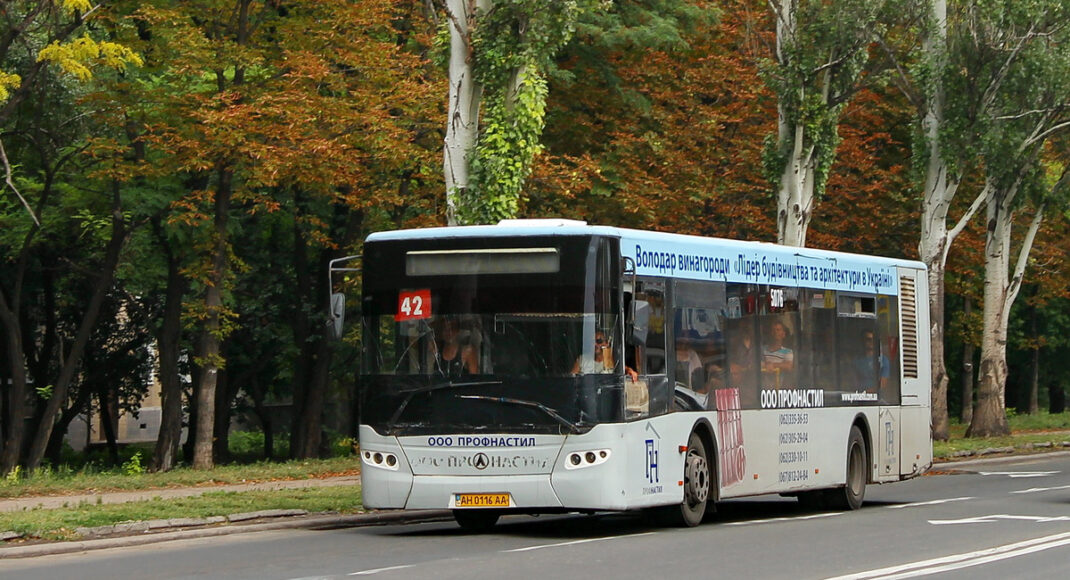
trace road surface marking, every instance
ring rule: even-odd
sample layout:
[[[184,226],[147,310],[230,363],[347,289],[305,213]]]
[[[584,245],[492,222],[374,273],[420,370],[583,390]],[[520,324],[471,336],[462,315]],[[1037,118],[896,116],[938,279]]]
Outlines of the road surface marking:
[[[928,501],[903,504],[900,505],[886,506],[890,509],[899,509],[903,508],[927,506],[935,505],[954,502],[971,500],[976,498],[970,496],[964,497],[952,498]]]
[[[592,538],[552,544],[539,545],[507,550],[503,550],[502,553],[524,552],[546,548],[561,547],[601,541],[638,537],[643,536],[652,535],[656,532],[647,532],[644,533],[624,535],[596,538]]]
[[[1070,544],[1070,532],[1063,533],[987,549],[863,572],[830,578],[826,580],[885,580],[910,578],[961,569],[1029,554]]]
[[[936,525],[971,524],[974,523],[989,523],[1001,520],[1018,520],[1031,521],[1039,523],[1043,523],[1055,521],[1065,521],[1070,520],[1069,516],[1038,516],[1016,515],[997,514],[993,515],[982,516],[952,520],[929,520],[929,524]]]
[[[347,576],[354,576],[371,575],[383,572],[398,570],[415,566],[413,565],[400,565],[394,566],[367,570],[355,572],[347,574]]]
[[[837,516],[842,514],[840,513],[823,513],[811,515],[790,517],[782,517],[765,519],[753,520],[734,522],[730,522],[722,525],[731,526],[742,526],[747,525],[786,521],[805,520]]]
[[[977,472],[983,476],[998,475],[1007,476],[1011,478],[1022,478],[1045,477],[1058,474],[1060,471],[1049,471],[1029,472],[1026,471],[1022,472]]]
[[[1065,490],[1070,489],[1070,485],[1064,485],[1062,486],[1050,487],[1032,488],[1025,490],[1014,491],[1010,493],[1019,494],[1033,493],[1051,491]]]

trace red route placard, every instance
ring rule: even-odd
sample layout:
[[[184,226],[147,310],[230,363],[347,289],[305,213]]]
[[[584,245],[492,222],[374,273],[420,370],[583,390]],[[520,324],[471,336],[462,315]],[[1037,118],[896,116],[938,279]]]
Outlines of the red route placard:
[[[430,318],[432,314],[431,309],[431,294],[429,289],[414,290],[399,292],[398,299],[398,306],[395,318],[396,321],[400,321],[424,319]]]

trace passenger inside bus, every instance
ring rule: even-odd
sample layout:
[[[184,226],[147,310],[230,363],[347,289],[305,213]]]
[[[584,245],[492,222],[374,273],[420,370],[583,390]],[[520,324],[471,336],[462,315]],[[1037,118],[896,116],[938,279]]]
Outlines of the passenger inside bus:
[[[768,333],[763,334],[767,341],[762,350],[763,386],[770,386],[781,387],[786,374],[794,369],[794,351],[786,346],[789,336],[786,325],[781,320],[775,320],[770,324]]]
[[[478,350],[474,340],[472,331],[462,332],[458,321],[454,318],[445,318],[438,326],[438,331],[435,335],[435,340],[431,343],[434,372],[449,377],[458,377],[479,374],[479,363]]]
[[[701,359],[691,345],[691,338],[680,336],[675,340],[676,381],[697,392],[705,392],[705,373]]]
[[[614,372],[614,365],[612,346],[610,342],[603,331],[597,330],[595,334],[593,355],[582,354],[577,358],[571,371],[573,375],[590,374],[601,374]],[[625,372],[633,382],[637,380],[638,374],[629,366],[625,366]]]
[[[876,392],[886,387],[890,374],[890,364],[888,358],[879,350],[874,331],[868,329],[863,331],[861,339],[861,353],[853,360],[853,367],[859,386],[868,392]]]

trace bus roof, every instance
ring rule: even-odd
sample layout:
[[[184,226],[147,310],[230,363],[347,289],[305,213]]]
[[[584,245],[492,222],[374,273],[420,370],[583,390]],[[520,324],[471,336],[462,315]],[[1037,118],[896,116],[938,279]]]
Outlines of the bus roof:
[[[898,284],[894,268],[926,269],[924,263],[914,260],[898,259],[775,244],[592,225],[572,220],[504,220],[498,225],[464,226],[401,230],[374,233],[367,238],[368,242],[411,240],[546,236],[604,236],[621,240],[621,254],[635,261],[637,274],[706,280],[720,280],[751,283],[808,286],[842,290],[875,291],[881,293],[898,294]]]

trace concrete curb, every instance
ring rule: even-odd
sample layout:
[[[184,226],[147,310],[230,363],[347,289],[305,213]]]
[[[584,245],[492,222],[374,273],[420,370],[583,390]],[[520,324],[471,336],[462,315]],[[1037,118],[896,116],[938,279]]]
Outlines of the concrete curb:
[[[196,528],[167,531],[170,527],[150,527],[148,522],[138,522],[102,527],[107,528],[124,528],[112,530],[111,534],[129,534],[78,541],[41,543],[18,546],[0,547],[0,559],[26,558],[141,545],[178,540],[220,536],[241,533],[290,529],[327,529],[379,525],[442,521],[452,520],[452,513],[447,510],[420,510],[375,512],[351,515],[323,514],[303,515],[289,514],[269,515],[269,511],[290,512],[304,510],[269,510],[265,512],[253,512],[228,516],[229,524],[208,522]],[[250,523],[233,523],[269,517],[284,517],[282,521]],[[155,520],[163,523],[169,520]],[[245,518],[251,514],[261,514]]]

